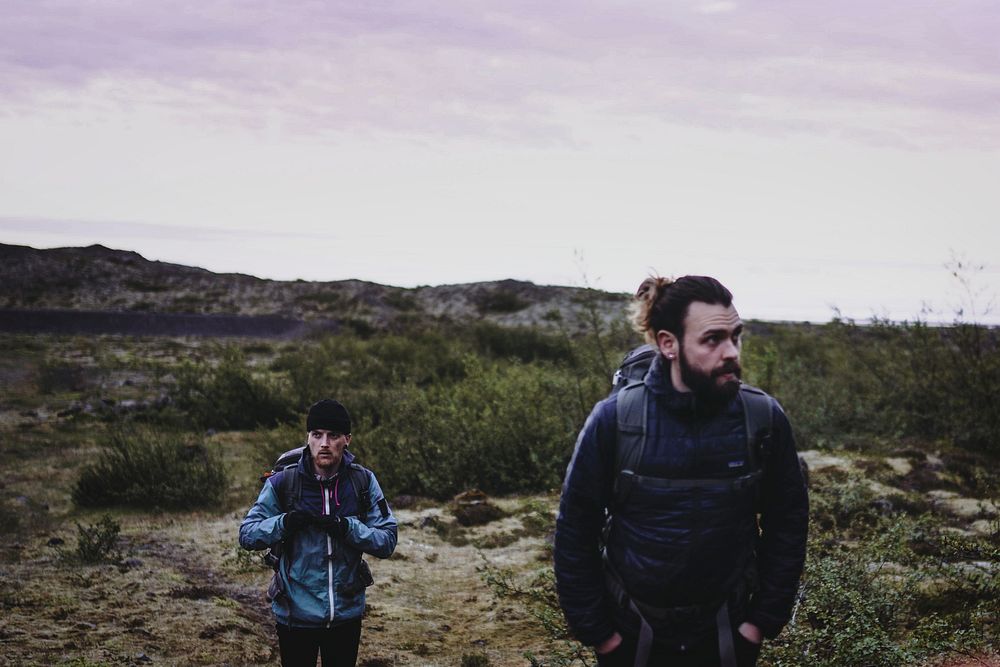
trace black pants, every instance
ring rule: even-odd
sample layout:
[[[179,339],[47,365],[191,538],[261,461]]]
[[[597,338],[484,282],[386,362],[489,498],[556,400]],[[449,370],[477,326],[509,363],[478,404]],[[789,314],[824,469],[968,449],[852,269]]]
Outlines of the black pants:
[[[322,656],[322,667],[354,667],[356,663],[361,633],[361,618],[329,628],[294,628],[281,624],[276,624],[280,650],[282,667],[315,667],[318,653]]]
[[[714,637],[709,641],[689,647],[682,651],[654,643],[646,667],[716,667],[720,664],[718,639]],[[608,654],[597,656],[599,666],[604,667],[633,667],[637,646],[637,639],[623,635],[623,641],[617,649]],[[755,667],[761,647],[747,640],[734,628],[734,646],[738,667]]]

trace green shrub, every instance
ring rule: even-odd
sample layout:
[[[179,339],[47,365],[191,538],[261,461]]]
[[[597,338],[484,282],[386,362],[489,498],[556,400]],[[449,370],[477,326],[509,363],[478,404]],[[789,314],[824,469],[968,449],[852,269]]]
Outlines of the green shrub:
[[[485,354],[499,358],[514,358],[523,362],[550,361],[568,363],[574,360],[571,345],[564,337],[527,327],[507,327],[487,322],[481,322],[472,326],[469,333],[477,350]]]
[[[531,305],[529,301],[525,299],[515,291],[507,288],[500,287],[493,290],[483,290],[476,295],[475,302],[480,313],[507,314],[517,312]]]
[[[295,405],[286,388],[267,374],[255,372],[248,364],[242,351],[237,346],[227,346],[221,350],[220,359],[217,365],[192,362],[185,363],[177,370],[177,382],[171,393],[175,406],[197,426],[221,429],[246,429],[292,421],[296,418]]]
[[[111,433],[110,441],[98,456],[98,460],[84,468],[73,490],[72,496],[75,503],[81,507],[118,506],[170,509],[187,509],[217,505],[223,499],[227,486],[227,477],[220,457],[208,449],[203,441],[172,432],[159,431],[146,427],[120,426]]]
[[[379,472],[380,479],[392,492],[446,498],[473,486],[493,495],[556,488],[560,483],[582,420],[577,409],[578,391],[571,373],[548,367],[517,364],[485,364],[473,357],[467,358],[465,376],[459,383],[431,385],[425,389],[406,385],[386,389],[380,421],[369,430],[357,431],[355,448],[365,462]]]
[[[485,653],[464,653],[461,659],[461,667],[489,667],[491,663],[488,657]]]
[[[41,364],[38,371],[38,388],[41,394],[52,394],[64,392],[78,392],[84,390],[88,385],[84,368],[76,364],[48,361]]]
[[[836,320],[823,326],[765,326],[760,336],[749,334],[744,351],[746,379],[776,396],[787,410],[801,447],[830,446],[848,441],[914,439],[924,442],[944,440],[985,452],[1000,453],[1000,412],[991,407],[1000,404],[1000,349],[997,332],[976,324],[960,323],[950,327],[932,327],[921,321],[897,323],[878,320],[866,327],[849,321]]]
[[[82,563],[89,563],[116,562],[121,560],[121,555],[117,548],[121,526],[110,515],[106,514],[96,523],[84,526],[77,521],[78,539],[75,554],[75,560]]]
[[[411,292],[402,290],[392,291],[385,294],[383,301],[386,305],[401,311],[414,311],[419,310],[420,306],[415,297]]]

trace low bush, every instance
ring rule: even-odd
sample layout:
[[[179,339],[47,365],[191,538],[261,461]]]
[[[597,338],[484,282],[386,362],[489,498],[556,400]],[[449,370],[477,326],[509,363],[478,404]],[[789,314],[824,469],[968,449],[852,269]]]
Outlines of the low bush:
[[[800,603],[793,620],[776,641],[766,644],[761,663],[779,666],[799,666],[807,655],[809,664],[824,667],[863,665],[891,667],[904,664],[922,664],[936,656],[952,653],[967,653],[998,648],[992,629],[997,621],[1000,574],[991,566],[978,569],[966,562],[947,560],[948,554],[927,555],[914,550],[930,532],[945,540],[961,539],[937,528],[929,517],[915,519],[899,516],[883,517],[863,538],[848,546],[835,539],[838,534],[816,528],[811,535]],[[999,560],[1000,552],[974,539],[963,548]],[[958,550],[950,556],[969,555]]]
[[[474,298],[479,313],[507,314],[517,312],[528,307],[532,303],[515,291],[504,287],[499,287],[493,290],[483,290],[476,294]]]
[[[523,362],[546,361],[569,363],[573,361],[572,346],[566,338],[528,327],[506,327],[487,322],[481,322],[470,327],[469,332],[477,351],[496,358],[512,358]]]
[[[998,332],[972,322],[934,328],[921,321],[897,323],[879,321],[863,326],[849,320],[837,320],[825,325],[766,327],[766,335],[747,337],[744,353],[745,378],[780,399],[792,422],[801,448],[828,447],[851,441],[895,441],[907,437],[922,442],[943,440],[993,455],[1000,454],[1000,412],[991,407],[1000,404],[1000,348]]]
[[[43,394],[53,394],[65,392],[78,392],[87,388],[88,384],[85,370],[81,365],[61,362],[46,361],[39,366],[37,380],[39,392]]]
[[[445,499],[473,486],[493,495],[557,488],[561,483],[580,421],[577,401],[579,392],[572,374],[555,368],[516,364],[487,364],[470,356],[466,361],[465,378],[452,384],[433,385],[425,389],[405,385],[386,389],[380,422],[369,430],[358,430],[354,447],[366,463],[376,469],[384,486],[393,491]]]
[[[121,553],[117,548],[121,528],[119,523],[106,513],[98,522],[85,526],[77,522],[78,538],[73,559],[79,562],[89,564],[108,562],[116,562],[121,560]]]
[[[187,362],[176,371],[177,381],[171,392],[172,403],[198,427],[222,429],[247,429],[259,426],[271,426],[296,419],[295,405],[287,388],[275,379],[250,367],[241,349],[235,346],[228,346],[221,350],[218,364]]]
[[[491,663],[488,656],[484,653],[466,653],[462,655],[461,662],[461,667],[490,667]]]
[[[220,457],[209,449],[202,440],[173,432],[159,431],[145,427],[122,425],[112,431],[109,442],[95,461],[84,468],[73,490],[72,496],[75,503],[81,507],[122,506],[165,509],[189,509],[216,505],[223,499],[227,486],[227,477]]]

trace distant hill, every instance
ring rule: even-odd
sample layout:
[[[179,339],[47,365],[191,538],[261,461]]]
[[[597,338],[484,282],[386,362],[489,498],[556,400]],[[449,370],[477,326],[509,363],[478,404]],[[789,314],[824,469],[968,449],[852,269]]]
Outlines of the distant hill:
[[[563,326],[572,332],[587,326],[582,320],[588,309],[606,321],[620,318],[628,300],[626,295],[575,287],[536,285],[530,282],[510,280],[453,285],[403,288],[356,280],[326,282],[269,280],[242,274],[218,274],[201,268],[148,260],[136,252],[112,249],[100,245],[50,249],[0,244],[0,307],[8,311],[0,319],[21,322],[21,330],[48,330],[30,322],[52,322],[44,311],[57,311],[60,318],[74,318],[68,311],[114,314],[135,313],[130,317],[118,317],[114,322],[136,321],[139,313],[227,316],[268,317],[268,321],[303,322],[311,327],[334,328],[343,323],[379,329],[407,324],[417,318],[462,322],[485,320],[508,326]],[[190,319],[165,317],[156,321],[191,321]],[[221,319],[210,317],[217,330]]]

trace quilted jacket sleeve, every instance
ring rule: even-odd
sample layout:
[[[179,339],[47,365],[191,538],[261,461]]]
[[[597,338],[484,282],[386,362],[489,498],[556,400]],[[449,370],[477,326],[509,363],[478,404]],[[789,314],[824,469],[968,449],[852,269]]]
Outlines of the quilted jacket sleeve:
[[[578,437],[564,482],[556,526],[554,561],[558,597],[571,632],[584,644],[597,645],[610,637],[615,631],[606,597],[599,545],[607,508],[611,495],[611,480],[608,471],[613,470],[613,453],[616,423],[615,398],[609,398],[595,406]]]
[[[774,638],[789,620],[796,595],[805,560],[808,523],[808,500],[807,491],[799,463],[790,424],[782,409],[775,402],[772,441],[773,450],[767,456],[768,463],[763,481],[761,513],[761,537],[758,547],[759,590],[752,600],[748,620],[760,628],[765,637]]]

